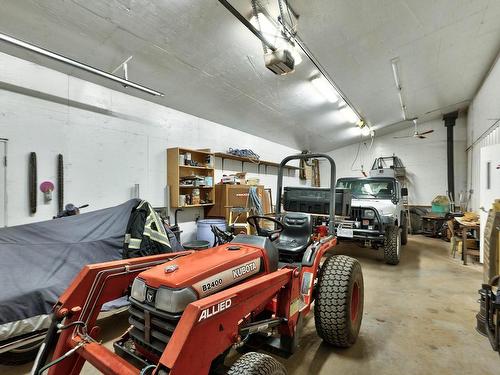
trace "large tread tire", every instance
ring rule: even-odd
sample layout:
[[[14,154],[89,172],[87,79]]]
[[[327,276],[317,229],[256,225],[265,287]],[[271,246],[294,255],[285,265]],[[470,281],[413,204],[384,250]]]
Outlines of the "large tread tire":
[[[408,241],[408,222],[407,215],[405,214],[403,215],[402,216],[402,222],[401,241],[401,245],[406,245]]]
[[[232,365],[227,374],[230,375],[287,375],[287,371],[283,365],[272,357],[265,354],[254,352],[250,352],[243,355]]]
[[[399,227],[396,226],[392,227],[388,227],[385,232],[384,241],[384,260],[386,264],[392,265],[396,265],[400,262],[401,239],[401,231]]]
[[[319,272],[316,298],[314,308],[314,315],[317,334],[327,343],[339,347],[349,347],[354,344],[358,336],[362,320],[364,299],[364,290],[363,277],[360,263],[356,259],[341,255],[327,258]]]

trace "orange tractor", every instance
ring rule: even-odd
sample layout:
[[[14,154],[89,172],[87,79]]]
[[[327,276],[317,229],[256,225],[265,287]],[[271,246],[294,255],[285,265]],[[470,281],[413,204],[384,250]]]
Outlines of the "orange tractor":
[[[275,218],[264,216],[252,216],[247,219],[258,235],[237,235],[231,242],[203,251],[185,251],[85,266],[55,305],[52,324],[35,361],[32,374],[40,374],[49,369],[49,374],[78,374],[86,360],[104,374],[159,374],[163,375],[224,373],[233,374],[287,374],[284,366],[273,357],[254,350],[271,350],[276,354],[288,356],[296,350],[303,319],[313,309],[317,333],[327,344],[347,348],[355,342],[359,332],[363,313],[363,278],[360,264],[355,259],[345,256],[323,257],[338,244],[334,233],[335,204],[335,163],[330,156],[321,154],[291,155],[282,161],[279,168]],[[331,165],[328,232],[322,236],[314,236],[311,215],[300,212],[280,213],[283,170],[290,160],[316,158],[325,157]],[[129,316],[130,327],[114,344],[114,353],[98,342],[100,328],[95,324],[102,304],[128,294],[130,303]],[[232,348],[248,352],[227,366],[226,356]]]

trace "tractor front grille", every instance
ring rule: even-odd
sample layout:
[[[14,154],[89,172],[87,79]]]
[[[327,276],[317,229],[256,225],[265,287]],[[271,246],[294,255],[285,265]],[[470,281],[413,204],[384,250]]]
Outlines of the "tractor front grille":
[[[171,337],[181,316],[172,315],[159,311],[151,306],[141,304],[131,299],[131,305],[129,309],[129,322],[132,326],[129,334],[133,341],[148,350],[153,354],[159,357],[163,352]]]

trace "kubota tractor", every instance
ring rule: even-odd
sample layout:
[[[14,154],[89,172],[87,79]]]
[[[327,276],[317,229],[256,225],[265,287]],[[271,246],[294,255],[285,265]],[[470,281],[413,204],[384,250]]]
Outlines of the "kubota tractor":
[[[363,279],[360,263],[348,256],[330,256],[321,262],[326,253],[334,248],[337,242],[334,231],[335,205],[335,162],[328,156],[320,153],[285,157],[279,167],[276,207],[276,219],[265,216],[253,216],[248,219],[258,235],[237,235],[232,242],[199,252],[187,251],[111,262],[86,266],[60,298],[53,311],[53,321],[35,362],[32,373],[40,374],[49,368],[49,374],[65,375],[78,374],[86,360],[104,374],[146,374],[177,375],[218,373],[239,374],[287,374],[283,365],[272,357],[255,351],[274,348],[274,354],[290,355],[297,347],[300,330],[305,316],[314,308],[314,317],[318,335],[329,345],[350,347],[358,337],[363,311]],[[283,170],[290,160],[315,158],[324,157],[330,162],[331,170],[328,234],[313,240],[312,216],[302,212],[280,213]],[[130,305],[129,316],[130,328],[114,343],[114,353],[99,343],[99,330],[96,319],[103,303],[129,294]],[[224,364],[225,357],[232,348],[248,351],[227,368]]]

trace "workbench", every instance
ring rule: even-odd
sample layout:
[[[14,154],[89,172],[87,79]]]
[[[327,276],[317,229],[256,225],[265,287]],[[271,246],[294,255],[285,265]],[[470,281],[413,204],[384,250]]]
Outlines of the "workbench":
[[[478,238],[480,230],[480,225],[479,221],[475,221],[471,222],[467,221],[464,221],[462,217],[455,217],[454,219],[458,225],[458,229],[455,230],[456,234],[462,236],[462,260],[464,265],[467,265],[467,255],[479,256],[480,254],[479,250],[468,250],[467,245],[467,237],[470,231],[474,238]]]
[[[420,217],[422,218],[422,234],[432,237],[442,237],[442,232],[443,226],[446,221],[445,217],[441,215],[435,215],[431,214]]]

